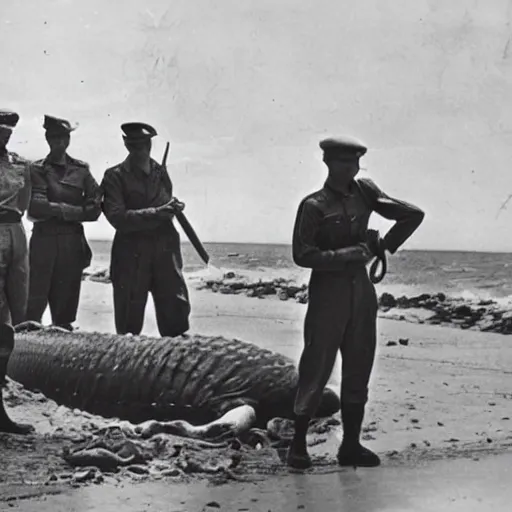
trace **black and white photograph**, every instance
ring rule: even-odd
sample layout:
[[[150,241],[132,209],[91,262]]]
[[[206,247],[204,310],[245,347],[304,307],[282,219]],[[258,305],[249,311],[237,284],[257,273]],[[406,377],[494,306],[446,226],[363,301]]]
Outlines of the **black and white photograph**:
[[[512,0],[314,0],[0,0],[0,512],[510,512],[512,501]]]

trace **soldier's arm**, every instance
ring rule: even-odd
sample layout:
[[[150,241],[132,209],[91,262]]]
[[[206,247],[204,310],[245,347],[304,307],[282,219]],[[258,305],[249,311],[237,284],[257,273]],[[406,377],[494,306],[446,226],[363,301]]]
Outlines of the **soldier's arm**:
[[[47,184],[44,176],[40,168],[36,166],[31,166],[30,169],[31,191],[30,202],[28,208],[28,216],[35,220],[45,220],[53,217],[62,218],[62,212],[59,203],[49,202],[47,194]]]
[[[395,221],[395,223],[386,234],[383,239],[384,248],[388,250],[393,255],[403,243],[413,234],[423,221],[425,213],[416,206],[401,200],[392,197],[383,192],[372,180],[367,179],[362,182],[370,190],[373,200],[373,210],[384,218]]]
[[[101,186],[103,194],[102,210],[110,224],[117,230],[125,232],[131,232],[154,228],[161,225],[162,219],[161,214],[158,208],[132,209],[127,209],[125,203],[119,178],[113,171],[107,170],[102,181]]]
[[[97,221],[101,213],[101,189],[87,166],[84,181],[84,202],[82,206],[76,206],[64,203],[60,203],[63,218],[68,221],[87,222]]]
[[[333,250],[322,250],[317,246],[316,239],[317,235],[323,216],[319,208],[310,200],[307,199],[302,201],[299,207],[295,223],[292,246],[294,262],[299,266],[316,270],[332,271],[333,270],[342,270],[348,262],[365,261],[368,259],[364,255],[364,248],[356,246]]]
[[[22,214],[27,210],[29,205],[31,194],[31,185],[30,170],[30,166],[27,164],[24,171],[24,186],[20,191],[18,195],[18,207]]]
[[[87,173],[85,181],[84,200],[84,221],[96,221],[101,214],[102,191],[99,185],[91,173],[89,169],[87,169]]]

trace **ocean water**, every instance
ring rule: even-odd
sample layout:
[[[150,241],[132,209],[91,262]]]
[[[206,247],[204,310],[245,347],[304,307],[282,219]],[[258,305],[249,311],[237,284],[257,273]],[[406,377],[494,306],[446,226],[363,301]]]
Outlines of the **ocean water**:
[[[379,292],[388,291],[399,294],[430,293],[443,292],[449,295],[468,299],[481,298],[491,298],[505,300],[512,299],[512,253],[455,252],[451,251],[404,250],[388,258],[388,273],[385,279],[378,287]],[[205,247],[210,255],[210,261],[213,266],[226,271],[231,270],[241,273],[245,271],[272,271],[274,275],[292,276],[297,280],[305,282],[309,274],[308,269],[301,269],[293,263],[290,245],[265,244],[207,243]],[[90,244],[93,251],[93,268],[103,268],[109,265],[111,241],[90,240]],[[190,273],[200,271],[206,268],[189,242],[182,242],[182,249],[185,273]]]

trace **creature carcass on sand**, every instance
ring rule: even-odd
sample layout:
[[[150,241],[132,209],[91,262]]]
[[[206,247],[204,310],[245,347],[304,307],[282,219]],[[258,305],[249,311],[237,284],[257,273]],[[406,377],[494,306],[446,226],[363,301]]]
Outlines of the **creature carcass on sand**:
[[[137,424],[133,432],[142,439],[164,433],[206,441],[215,441],[266,433],[272,433],[274,418],[292,418],[298,376],[294,362],[284,356],[239,340],[220,337],[188,336],[173,338],[155,338],[83,332],[69,332],[28,323],[17,328],[16,344],[8,366],[8,375],[28,389],[39,391],[59,404],[107,417],[116,418]],[[340,409],[339,397],[331,390],[326,388],[317,417],[329,417]],[[83,453],[85,466],[91,462]],[[123,465],[116,458],[111,464]],[[102,450],[101,444],[92,448]]]

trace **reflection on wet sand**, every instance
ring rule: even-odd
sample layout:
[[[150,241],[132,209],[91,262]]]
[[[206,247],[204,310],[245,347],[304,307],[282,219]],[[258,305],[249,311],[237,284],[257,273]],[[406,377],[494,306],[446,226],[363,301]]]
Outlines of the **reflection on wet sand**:
[[[441,460],[416,466],[382,467],[378,469],[346,469],[325,473],[303,474],[297,473],[248,483],[214,487],[203,482],[174,485],[168,482],[141,483],[120,487],[107,486],[82,488],[78,490],[28,501],[10,502],[10,510],[29,512],[87,512],[99,510],[106,512],[118,511],[121,505],[123,511],[159,510],[188,511],[293,511],[297,510],[331,512],[339,511],[362,512],[467,512],[478,511],[509,512],[512,498],[510,483],[512,475],[512,451],[501,455],[491,456],[477,461],[473,459]]]

